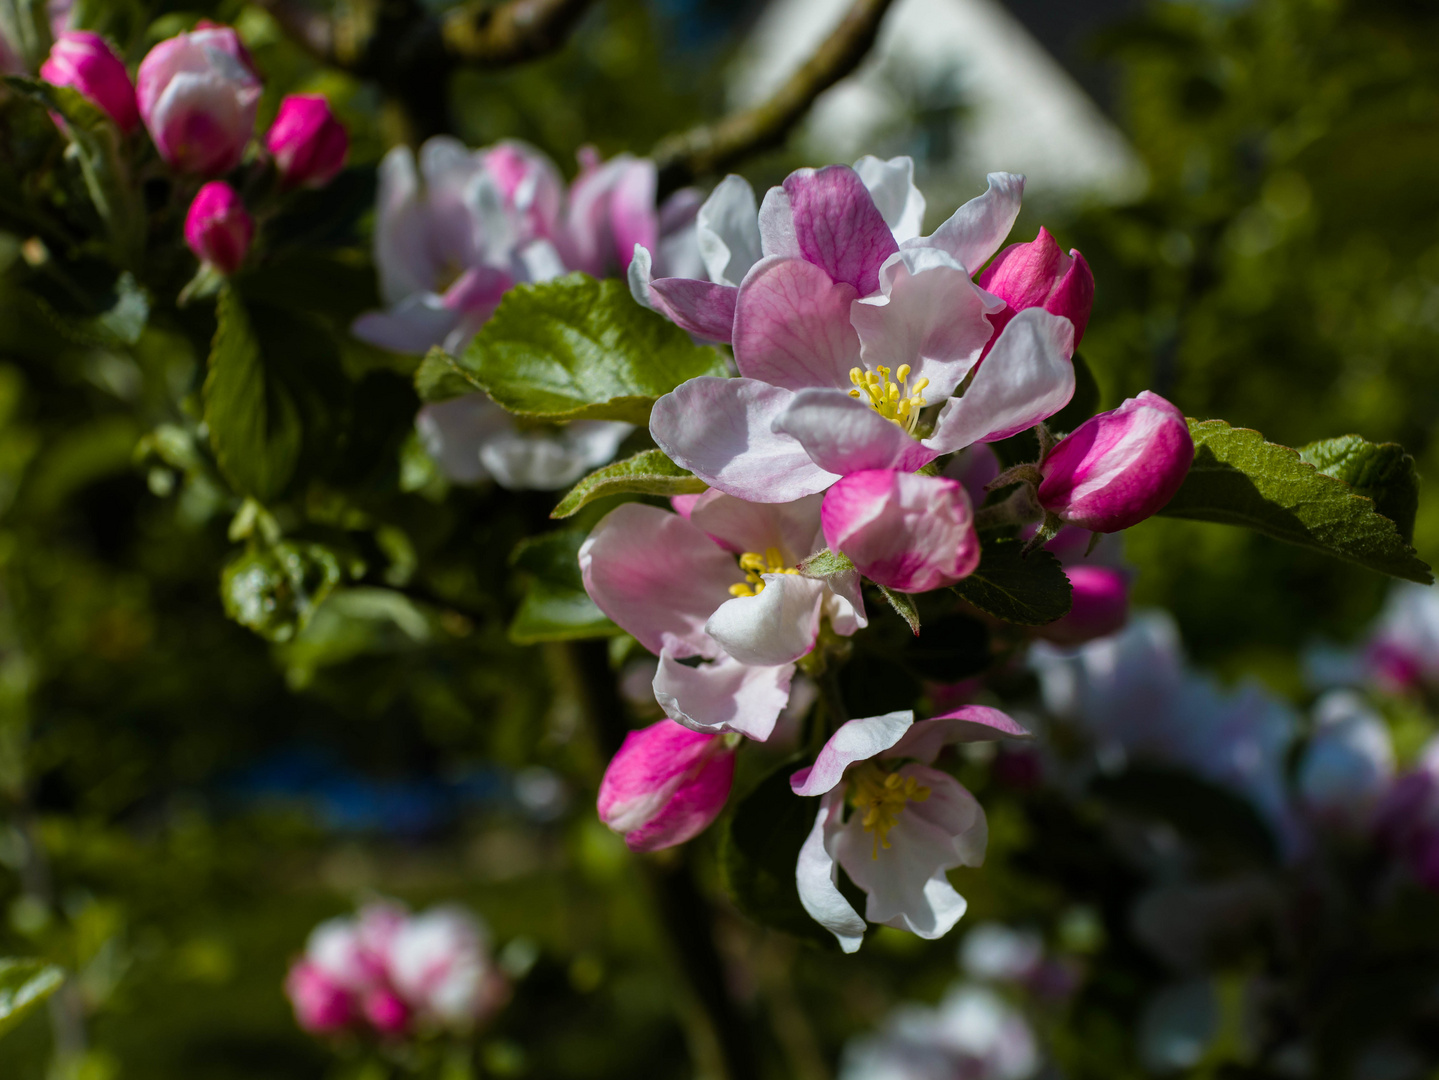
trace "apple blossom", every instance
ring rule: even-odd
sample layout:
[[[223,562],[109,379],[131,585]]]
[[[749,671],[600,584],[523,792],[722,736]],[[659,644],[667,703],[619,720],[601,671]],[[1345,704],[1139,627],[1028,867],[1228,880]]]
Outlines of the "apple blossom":
[[[578,551],[585,590],[602,611],[661,659],[653,684],[656,699],[669,718],[699,733],[733,732],[762,741],[768,737],[787,702],[796,661],[814,649],[823,616],[837,633],[848,636],[867,624],[857,575],[851,571],[823,581],[802,576],[794,570],[802,560],[823,549],[818,496],[784,505],[746,503],[712,490],[697,498],[686,517],[636,502],[621,505],[600,521]]]
[[[831,549],[848,556],[860,573],[881,585],[903,592],[918,593],[955,584],[979,565],[980,547],[973,525],[973,511],[963,485],[954,480],[886,470],[871,470],[848,474],[825,493],[821,513],[825,539]]]
[[[591,147],[581,152],[581,170],[570,188],[562,249],[568,266],[600,278],[617,270],[624,275],[640,250],[645,267],[685,274],[700,272],[702,266],[695,238],[695,218],[700,199],[692,189],[682,189],[656,208],[657,171],[654,161],[623,154],[602,162]]]
[[[184,223],[184,234],[187,245],[199,260],[225,275],[234,274],[244,262],[253,236],[254,223],[235,190],[223,181],[212,181],[201,187],[190,206]]]
[[[350,141],[345,128],[334,115],[324,95],[293,95],[285,96],[266,136],[266,148],[274,159],[284,185],[288,187],[301,186],[319,188],[328,185],[342,170]]]
[[[508,997],[508,983],[490,959],[487,929],[473,916],[458,907],[440,907],[405,919],[390,943],[387,972],[394,989],[420,1023],[463,1032],[495,1011]]]
[[[338,982],[332,975],[308,960],[301,960],[290,969],[285,982],[285,991],[293,1006],[297,1023],[305,1030],[313,1034],[329,1034],[343,1029],[351,1024],[355,1018],[353,998],[349,990]]]
[[[845,952],[855,952],[862,942],[866,919],[934,939],[949,931],[965,911],[966,903],[945,878],[947,869],[981,864],[987,841],[987,822],[978,801],[951,776],[930,767],[946,744],[1030,736],[1024,728],[1000,711],[982,706],[966,706],[942,716],[916,722],[909,711],[848,721],[833,733],[812,764],[793,775],[790,787],[800,796],[822,796],[816,821],[800,852],[795,876],[801,901],[809,915],[834,934]],[[865,918],[860,918],[837,887],[839,867],[867,896]]]
[[[988,316],[997,333],[1001,332],[1017,312],[1032,307],[1039,307],[1069,319],[1074,326],[1074,346],[1078,347],[1091,313],[1094,291],[1093,275],[1081,254],[1073,249],[1066,257],[1049,231],[1041,227],[1034,242],[1013,244],[1004,248],[976,278],[976,284],[1005,301],[1005,308]]]
[[[106,112],[126,135],[135,129],[140,120],[134,87],[123,62],[106,40],[98,34],[87,31],[67,30],[56,38],[48,57],[40,69],[40,77],[53,85],[72,87]]]
[[[484,395],[476,393],[421,407],[416,418],[416,429],[425,448],[451,482],[472,485],[492,479],[501,487],[511,490],[557,490],[572,484],[587,471],[610,461],[622,441],[634,430],[631,424],[608,421],[576,421],[552,428],[520,427],[511,415]]]
[[[1186,419],[1176,407],[1154,393],[1145,390],[1116,409],[1092,417],[1050,449],[1038,466],[1041,479],[1036,492],[1040,506],[1063,522],[1104,533],[1123,530],[1147,518],[1167,504],[1183,482],[1195,454]]]
[[[252,135],[262,87],[250,58],[232,27],[203,24],[198,28],[158,43],[142,61],[137,72],[136,93],[139,112],[164,161],[177,171],[209,176],[227,172],[240,163]]]
[[[599,788],[598,816],[635,851],[653,851],[683,843],[707,828],[720,813],[728,797],[734,771],[734,754],[723,736],[698,733],[667,719],[629,734],[607,768]]]

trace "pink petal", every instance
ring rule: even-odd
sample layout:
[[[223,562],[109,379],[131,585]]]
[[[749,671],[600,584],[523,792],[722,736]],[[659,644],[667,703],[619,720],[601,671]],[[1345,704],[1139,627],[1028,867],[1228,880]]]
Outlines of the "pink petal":
[[[941,716],[915,722],[898,742],[880,756],[887,759],[912,758],[927,764],[933,762],[945,745],[1009,738],[1029,739],[1033,737],[1029,731],[1002,711],[984,706],[968,705]]]
[[[580,548],[579,561],[586,592],[606,614],[656,655],[667,649],[680,656],[717,656],[719,649],[702,628],[715,609],[730,598],[729,586],[744,579],[733,557],[721,549],[699,529],[676,514],[637,502],[618,506],[601,520]]]
[[[656,700],[670,719],[692,730],[712,734],[735,733],[763,742],[772,732],[778,716],[787,704],[794,665],[750,666],[723,654],[714,662],[691,666],[679,663],[673,654],[667,651],[662,654],[653,684]]]
[[[706,376],[692,379],[656,401],[651,414],[650,433],[659,447],[675,462],[713,487],[741,499],[770,503],[788,502],[824,490],[838,477],[818,467],[796,440],[772,431],[773,422],[791,402],[793,395],[787,390],[751,379],[729,379]]]
[[[734,755],[724,751],[720,736],[697,733],[667,719],[638,731],[630,731],[602,777],[597,802],[599,817],[612,829],[624,835],[631,850],[655,850],[683,842],[704,829],[721,810],[727,798],[733,773]]]
[[[823,270],[802,259],[776,258],[761,259],[744,279],[737,296],[733,340],[736,364],[741,375],[793,390],[816,386],[849,388],[849,371],[859,363],[860,342],[850,321],[851,304],[857,295],[850,285],[831,282]]]
[[[832,474],[842,475],[869,469],[895,469],[908,472],[920,468],[939,455],[913,438],[897,424],[881,416],[868,405],[838,390],[810,389],[793,395],[793,401],[774,421],[774,432],[792,437],[803,447],[814,464]]]
[[[895,238],[857,172],[847,166],[833,165],[817,170],[801,168],[785,179],[783,187],[790,199],[796,237],[803,258],[821,268],[835,281],[852,285],[862,297],[879,291],[878,269],[898,248]]]
[[[812,766],[795,774],[791,779],[792,790],[798,795],[809,796],[824,794],[840,783],[849,765],[875,757],[899,743],[914,721],[912,711],[905,710],[874,717],[851,720],[840,726],[824,745]]]
[[[787,503],[760,504],[743,500],[712,490],[695,497],[690,519],[723,547],[737,554],[748,552],[764,553],[770,546],[778,549],[787,567],[796,566],[823,546],[820,531],[820,494]]]
[[[945,251],[973,273],[994,255],[1010,232],[1019,213],[1024,184],[1023,176],[1006,173],[993,173],[988,175],[988,187],[985,194],[964,204],[930,236],[907,242],[906,247],[934,247]]]
[[[662,312],[685,331],[708,340],[729,343],[732,337],[738,288],[693,279],[675,278],[660,278],[650,281],[651,294],[658,296],[663,305]]]
[[[948,453],[980,441],[998,441],[1031,427],[1063,408],[1073,395],[1075,383],[1072,355],[1073,325],[1067,320],[1033,307],[1016,315],[1001,335],[962,398],[950,400],[942,410],[933,435],[924,442],[937,453]]]

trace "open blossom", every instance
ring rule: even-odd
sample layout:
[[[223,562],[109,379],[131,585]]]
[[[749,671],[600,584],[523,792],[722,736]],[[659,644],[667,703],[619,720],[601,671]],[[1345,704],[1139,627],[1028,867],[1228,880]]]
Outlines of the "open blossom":
[[[841,574],[823,581],[802,576],[794,569],[807,557],[823,549],[818,496],[785,505],[747,503],[712,490],[685,504],[688,517],[639,503],[622,504],[601,520],[579,550],[579,562],[586,591],[603,612],[661,659],[653,684],[656,699],[669,718],[695,731],[712,734],[734,732],[760,741],[767,739],[787,701],[796,661],[814,649],[823,616],[838,634],[849,635],[867,624],[857,573]]]
[[[980,544],[973,526],[973,511],[966,491],[958,481],[889,470],[870,470],[847,475],[825,493],[822,508],[824,535],[830,549],[848,556],[862,575],[879,584],[902,592],[919,593],[953,584],[974,571],[980,560]]]
[[[1090,418],[1051,448],[1038,467],[1042,478],[1037,490],[1039,504],[1064,522],[1103,533],[1123,530],[1154,514],[1173,498],[1187,474],[1194,457],[1193,441],[1183,414],[1168,401],[1146,390],[1117,408]]]
[[[1042,227],[1033,242],[1013,244],[1003,249],[976,279],[976,283],[1005,302],[1005,308],[988,316],[998,334],[1018,312],[1035,306],[1066,318],[1074,325],[1074,346],[1078,347],[1091,314],[1094,292],[1094,276],[1080,253],[1073,250],[1066,256],[1050,233]]]
[[[1322,697],[1314,707],[1314,730],[1299,763],[1296,781],[1302,802],[1316,817],[1342,827],[1356,829],[1367,825],[1375,805],[1392,780],[1395,767],[1394,753],[1389,731],[1382,718],[1372,711],[1360,696],[1351,691],[1335,690]]]
[[[816,822],[800,853],[796,873],[799,896],[807,912],[835,935],[845,952],[855,952],[862,942],[866,920],[913,932],[929,940],[949,931],[966,910],[966,901],[948,884],[947,869],[981,865],[988,839],[984,811],[970,793],[951,776],[930,767],[947,744],[1029,736],[1023,727],[996,709],[969,705],[944,716],[916,722],[909,710],[846,722],[830,737],[812,765],[794,774],[790,784],[796,795],[822,796]],[[865,919],[855,912],[837,886],[840,867],[867,896]]]
[[[252,135],[262,88],[249,56],[232,27],[202,24],[199,28],[158,43],[142,61],[137,72],[136,91],[139,112],[159,152],[167,163],[177,171],[207,176],[228,172],[240,163]]]
[[[550,428],[519,426],[512,415],[478,392],[422,407],[416,417],[416,427],[425,448],[449,480],[455,483],[471,485],[490,480],[509,490],[555,490],[569,486],[590,470],[610,461],[622,441],[634,430],[631,424],[609,421],[577,421]]]
[[[128,134],[136,128],[140,120],[134,87],[123,62],[104,38],[94,32],[69,30],[57,36],[47,59],[40,69],[41,78],[53,85],[73,87],[108,114],[122,132]]]
[[[266,136],[266,147],[273,158],[284,184],[288,187],[303,186],[319,188],[328,185],[342,170],[350,141],[345,128],[335,116],[325,96],[293,94],[285,97]]]
[[[734,773],[734,754],[723,736],[698,733],[667,719],[640,730],[629,732],[602,778],[598,799],[599,816],[609,828],[623,836],[632,851],[653,851],[683,843],[706,829],[720,813],[728,797]]]
[[[703,272],[695,235],[695,217],[701,200],[693,189],[681,189],[656,208],[657,172],[654,161],[623,154],[602,162],[591,147],[581,151],[581,170],[569,189],[563,246],[567,266],[597,277],[641,273],[641,267],[630,271],[636,258],[642,261],[643,272],[690,274]],[[651,307],[643,293],[636,292],[636,298]]]
[[[939,456],[976,443],[1002,439],[1033,426],[1062,408],[1074,393],[1073,324],[1036,306],[1015,314],[979,364],[995,333],[987,316],[1002,310],[1005,302],[976,285],[970,275],[997,251],[1018,213],[1022,178],[993,173],[986,194],[968,203],[929,237],[918,237],[908,160],[898,159],[859,171],[843,166],[799,170],[767,194],[757,218],[761,257],[745,272],[735,292],[732,340],[740,379],[695,378],[655,402],[650,432],[669,457],[724,493],[759,502],[785,502],[824,490],[845,474],[881,468],[912,472]],[[673,309],[677,296],[657,281],[650,286]],[[943,403],[931,430],[922,417],[925,407]],[[973,371],[961,398],[949,397]]]
[[[226,275],[233,274],[243,263],[252,240],[254,225],[239,196],[230,185],[222,181],[211,181],[199,189],[187,212],[184,229],[186,243],[199,260]]]

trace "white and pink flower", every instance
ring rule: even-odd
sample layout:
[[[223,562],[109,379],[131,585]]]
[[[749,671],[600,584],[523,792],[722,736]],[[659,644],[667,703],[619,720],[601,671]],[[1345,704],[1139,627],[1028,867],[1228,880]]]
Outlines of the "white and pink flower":
[[[609,828],[623,836],[628,847],[635,851],[654,851],[680,844],[699,834],[713,822],[727,802],[734,774],[734,748],[725,736],[698,733],[667,719],[640,730],[630,731],[602,777],[597,806],[600,818]]]
[[[808,914],[835,935],[845,952],[855,952],[862,942],[867,920],[934,939],[948,932],[966,911],[966,901],[948,884],[946,870],[982,864],[987,842],[987,820],[977,800],[954,777],[931,767],[945,746],[958,743],[1029,737],[1029,732],[1001,711],[981,706],[967,706],[946,715],[916,722],[911,711],[848,721],[830,737],[812,765],[795,773],[790,782],[796,795],[822,796],[815,824],[800,852],[796,873],[799,896]],[[839,868],[868,896],[863,919],[838,889]]]

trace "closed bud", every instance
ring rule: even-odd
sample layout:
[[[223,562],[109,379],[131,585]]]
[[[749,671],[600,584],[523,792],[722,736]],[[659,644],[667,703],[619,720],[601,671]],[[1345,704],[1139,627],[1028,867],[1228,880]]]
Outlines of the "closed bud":
[[[286,978],[285,991],[292,1004],[297,1022],[301,1028],[314,1034],[329,1034],[347,1027],[355,1019],[352,996],[341,982],[319,965],[308,959],[301,959],[292,966]]]
[[[1016,312],[1037,306],[1070,320],[1074,326],[1074,345],[1078,346],[1090,316],[1094,294],[1094,277],[1082,255],[1073,249],[1066,256],[1050,233],[1042,227],[1033,242],[1013,244],[1004,249],[976,279],[977,284],[1006,302],[1005,310],[988,316],[995,327],[995,338]]]
[[[980,545],[974,528],[971,502],[962,484],[956,480],[888,470],[867,470],[848,474],[830,488],[823,499],[821,517],[824,536],[830,548],[849,557],[861,574],[888,588],[907,593],[919,593],[951,585],[972,573],[980,559]]]
[[[1114,410],[1094,416],[1054,446],[1041,463],[1038,499],[1043,508],[1064,522],[1097,532],[1115,532],[1129,527],[1157,512],[1173,497],[1186,476],[1194,456],[1194,447],[1184,415],[1166,400],[1146,390]]]
[[[388,988],[377,988],[366,995],[362,1007],[365,1018],[375,1030],[387,1036],[394,1036],[403,1033],[410,1021],[410,1011],[398,995]]]
[[[266,136],[266,148],[273,157],[284,186],[320,188],[329,184],[343,168],[349,145],[348,135],[344,127],[334,115],[326,98],[320,95],[289,95],[282,101],[277,115]]]
[[[212,181],[201,188],[192,203],[186,217],[184,232],[186,242],[197,258],[227,276],[234,273],[243,263],[253,235],[253,222],[235,190],[223,181]]]
[[[161,156],[176,171],[207,176],[228,172],[240,163],[252,134],[262,88],[248,55],[233,28],[211,25],[159,42],[139,65],[136,90],[139,112]]]
[[[134,130],[140,119],[133,85],[122,60],[100,35],[86,31],[66,31],[55,40],[48,58],[40,68],[40,76],[51,85],[74,88],[107,113],[121,130],[127,134]]]
[[[734,769],[734,757],[723,736],[695,732],[668,719],[629,733],[606,770],[600,786],[597,808],[600,818],[612,830],[622,835],[632,851],[653,851],[681,844],[706,829],[720,813],[729,795]]]
[[[1064,573],[1069,579],[1072,591],[1071,610],[1063,617],[1036,630],[1038,636],[1061,645],[1075,645],[1115,633],[1123,627],[1128,618],[1128,583],[1125,573],[1111,567],[1092,565],[1066,566]]]

